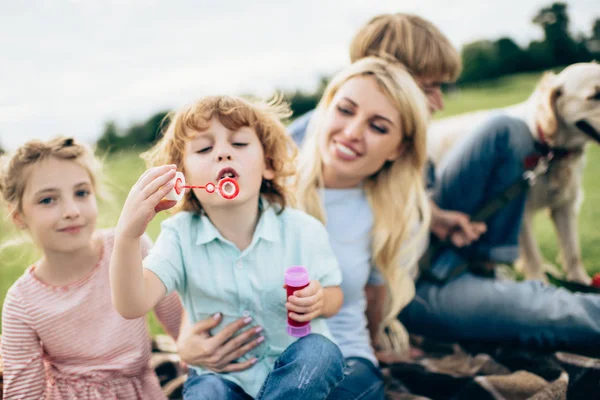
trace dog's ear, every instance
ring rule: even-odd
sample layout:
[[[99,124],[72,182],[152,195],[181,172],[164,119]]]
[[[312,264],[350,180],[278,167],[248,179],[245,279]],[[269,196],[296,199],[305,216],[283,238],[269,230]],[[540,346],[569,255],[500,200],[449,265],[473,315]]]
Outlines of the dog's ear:
[[[556,81],[556,74],[547,71],[542,78],[538,86],[537,90],[539,93],[536,110],[536,122],[541,130],[543,131],[544,139],[552,143],[556,132],[558,128],[558,119],[556,111],[556,99],[562,94],[562,90]]]

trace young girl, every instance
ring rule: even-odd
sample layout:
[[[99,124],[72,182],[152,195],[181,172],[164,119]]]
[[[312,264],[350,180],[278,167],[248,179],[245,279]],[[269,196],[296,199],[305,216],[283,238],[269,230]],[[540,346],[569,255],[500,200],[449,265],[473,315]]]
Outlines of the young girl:
[[[111,304],[108,268],[114,240],[114,230],[96,230],[97,209],[96,194],[98,187],[98,163],[89,149],[69,138],[57,138],[47,142],[31,141],[19,148],[0,173],[0,191],[9,208],[10,216],[19,229],[26,230],[43,253],[42,258],[28,269],[9,289],[4,304],[2,318],[2,356],[4,360],[4,399],[165,399],[156,376],[149,367],[150,341],[144,316],[131,320],[122,319]],[[155,308],[158,318],[173,337],[177,337],[181,316],[181,304],[177,296],[169,296]],[[150,246],[149,240],[145,240],[138,250],[140,258],[144,256]]]
[[[154,167],[145,172],[131,190],[121,215],[110,269],[113,301],[118,311],[126,318],[136,318],[143,315],[168,293],[179,292],[191,323],[213,316],[227,323],[242,318],[248,329],[224,345],[237,348],[242,342],[254,348],[236,361],[254,364],[246,370],[221,374],[218,366],[207,368],[191,367],[184,389],[185,399],[247,399],[251,398],[324,399],[343,378],[343,360],[338,348],[328,339],[330,335],[323,317],[333,316],[342,305],[341,275],[336,259],[328,244],[327,232],[319,221],[299,211],[287,208],[290,196],[289,182],[294,173],[293,158],[288,151],[294,146],[279,119],[280,108],[232,97],[208,97],[187,106],[174,115],[164,137],[146,157]],[[163,222],[160,235],[150,254],[143,262],[139,252],[140,238],[173,186],[176,169],[181,169],[190,185],[215,184],[224,177],[236,179],[240,189],[238,196],[231,201],[197,188],[189,191],[182,200],[176,215]],[[287,299],[283,286],[285,269],[294,265],[303,265],[309,270],[310,284]],[[285,332],[287,315],[298,322],[311,321],[312,334],[296,340]],[[213,329],[212,334],[217,336],[219,329]]]

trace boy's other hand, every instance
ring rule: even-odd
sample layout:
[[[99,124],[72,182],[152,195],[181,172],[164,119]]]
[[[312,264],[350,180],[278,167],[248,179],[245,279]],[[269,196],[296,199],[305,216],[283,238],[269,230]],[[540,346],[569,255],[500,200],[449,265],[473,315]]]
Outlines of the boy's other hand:
[[[307,287],[300,290],[295,291],[292,296],[289,296],[285,305],[291,319],[300,322],[310,321],[322,315],[324,300],[323,288],[318,280],[312,280]]]

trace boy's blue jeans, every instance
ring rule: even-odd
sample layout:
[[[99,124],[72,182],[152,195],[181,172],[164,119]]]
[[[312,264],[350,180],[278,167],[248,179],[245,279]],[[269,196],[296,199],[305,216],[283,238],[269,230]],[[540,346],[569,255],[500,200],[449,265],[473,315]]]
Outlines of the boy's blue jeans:
[[[316,334],[311,334],[298,340],[288,347],[276,360],[274,369],[267,377],[256,399],[281,399],[285,400],[306,399],[326,399],[335,387],[343,380],[344,360],[339,348],[332,342],[323,336]],[[197,375],[191,368],[188,378],[184,385],[183,394],[185,400],[213,399],[218,400],[247,400],[253,398],[236,384],[216,374]]]
[[[343,380],[326,399],[331,400],[384,400],[385,394],[384,378],[378,366],[374,365],[371,361],[358,357],[350,357],[345,359],[346,363]]]
[[[417,284],[416,298],[402,312],[400,318],[411,332],[451,340],[472,340],[511,343],[544,349],[578,349],[587,346],[597,346],[600,342],[600,296],[576,294],[554,287],[548,287],[534,281],[520,282],[501,281],[480,277],[467,272],[442,284],[422,279]],[[524,171],[523,159],[534,152],[534,142],[523,121],[506,116],[496,116],[479,128],[475,134],[455,147],[438,167],[432,199],[443,209],[460,211],[472,215],[484,204],[518,179]],[[443,280],[455,268],[469,261],[490,261],[511,264],[518,256],[518,236],[524,209],[526,194],[522,193],[487,221],[487,232],[478,242],[462,251],[460,255],[452,249],[446,249],[432,264],[432,273]]]

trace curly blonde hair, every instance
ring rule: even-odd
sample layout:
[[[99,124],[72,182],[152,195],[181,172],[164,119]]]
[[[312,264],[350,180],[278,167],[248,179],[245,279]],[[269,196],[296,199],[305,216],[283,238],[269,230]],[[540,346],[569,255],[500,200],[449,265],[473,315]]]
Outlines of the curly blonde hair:
[[[170,122],[163,136],[153,148],[141,155],[149,167],[174,163],[185,175],[184,162],[186,144],[197,132],[209,129],[212,118],[217,118],[228,130],[235,131],[243,127],[249,127],[255,131],[263,148],[266,163],[275,173],[274,179],[270,180],[263,179],[260,192],[270,203],[279,205],[281,212],[287,205],[294,206],[293,185],[296,172],[295,163],[297,148],[287,133],[281,119],[289,117],[291,113],[287,104],[276,98],[269,102],[248,100],[232,96],[209,96],[185,106],[178,111],[167,116]],[[189,191],[174,211],[185,211],[202,212],[203,208],[193,191]]]

